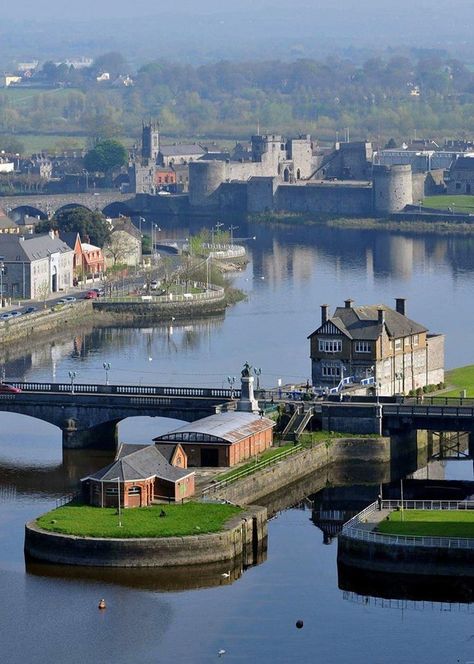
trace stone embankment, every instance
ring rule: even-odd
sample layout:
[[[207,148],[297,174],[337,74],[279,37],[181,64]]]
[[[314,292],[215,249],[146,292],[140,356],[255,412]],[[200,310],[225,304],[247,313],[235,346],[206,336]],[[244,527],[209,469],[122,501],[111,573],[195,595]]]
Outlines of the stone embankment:
[[[252,504],[290,484],[331,465],[343,462],[355,462],[386,463],[392,460],[397,452],[389,438],[379,437],[359,438],[348,438],[332,439],[298,451],[282,460],[234,482],[211,485],[206,491],[207,497],[223,499],[238,504]]]
[[[239,561],[245,566],[256,564],[259,550],[267,539],[267,511],[264,507],[252,506],[228,521],[221,532],[183,537],[120,539],[79,537],[48,532],[41,529],[32,521],[25,526],[25,555],[27,559],[59,564],[101,567],[170,567],[187,566],[226,562],[233,563]]]
[[[377,524],[399,505],[397,501],[383,501],[379,511],[375,502],[371,505],[347,522],[338,538],[338,563],[357,570],[414,575],[437,575],[474,577],[472,563],[474,555],[474,539],[448,537],[388,535],[377,532]],[[459,509],[459,503],[450,507],[451,503],[446,500],[443,509]],[[432,501],[413,501],[419,503]]]

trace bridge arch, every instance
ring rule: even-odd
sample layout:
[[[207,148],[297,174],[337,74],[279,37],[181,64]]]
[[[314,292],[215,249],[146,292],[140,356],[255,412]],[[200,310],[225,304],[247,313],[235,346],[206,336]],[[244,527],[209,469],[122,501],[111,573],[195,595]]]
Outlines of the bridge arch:
[[[89,207],[81,203],[68,203],[56,209],[55,214],[56,215],[60,214],[61,212],[65,212],[78,208],[84,209],[92,212],[93,210]]]
[[[9,212],[9,216],[15,221],[22,219],[26,216],[35,217],[39,218],[42,220],[47,220],[48,218],[47,213],[37,207],[29,205],[21,205],[14,208]]]
[[[129,206],[125,203],[120,201],[116,201],[108,204],[103,208],[102,213],[106,216],[110,217],[117,218],[121,215],[129,217],[131,216],[133,212]]]

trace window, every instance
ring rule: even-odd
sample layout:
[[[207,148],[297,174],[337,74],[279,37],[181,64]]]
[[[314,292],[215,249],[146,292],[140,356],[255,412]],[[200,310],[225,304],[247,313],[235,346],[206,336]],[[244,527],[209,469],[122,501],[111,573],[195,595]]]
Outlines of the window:
[[[106,495],[117,495],[118,493],[118,488],[116,487],[107,487],[106,490]]]
[[[362,341],[360,341],[355,343],[355,352],[360,353],[370,353],[371,351],[371,344],[368,342]]]
[[[323,364],[322,367],[322,375],[325,377],[340,377],[341,373],[340,365],[328,364]]]
[[[419,335],[417,334],[413,336],[413,346],[418,346],[419,344]]]
[[[342,348],[342,341],[338,340],[333,340],[319,339],[319,352],[332,353],[336,353],[341,352]]]
[[[410,345],[410,337],[405,337],[404,341],[404,345],[405,347],[409,347]]]
[[[140,493],[140,487],[138,486],[132,486],[128,488],[128,494],[131,495],[139,495]]]
[[[395,350],[401,350],[402,346],[402,339],[395,339]]]

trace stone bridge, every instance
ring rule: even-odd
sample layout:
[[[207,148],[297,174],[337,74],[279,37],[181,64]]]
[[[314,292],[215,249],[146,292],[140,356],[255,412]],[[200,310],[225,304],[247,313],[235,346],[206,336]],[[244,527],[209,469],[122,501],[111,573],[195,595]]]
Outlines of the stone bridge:
[[[115,449],[117,441],[116,436],[118,423],[127,417],[140,416],[163,417],[191,421],[214,414],[240,395],[240,391],[235,390],[214,388],[137,386],[111,386],[101,385],[34,383],[12,383],[21,389],[21,393],[0,393],[0,411],[15,412],[48,422],[62,429],[64,449],[92,448],[99,449]]]
[[[79,206],[84,207],[92,211],[99,211],[116,218],[119,214],[128,215],[134,212],[135,197],[128,194],[123,194],[118,190],[101,190],[71,194],[44,194],[0,197],[0,206],[14,221],[26,215],[33,216],[38,216],[43,219],[51,218],[58,210]]]

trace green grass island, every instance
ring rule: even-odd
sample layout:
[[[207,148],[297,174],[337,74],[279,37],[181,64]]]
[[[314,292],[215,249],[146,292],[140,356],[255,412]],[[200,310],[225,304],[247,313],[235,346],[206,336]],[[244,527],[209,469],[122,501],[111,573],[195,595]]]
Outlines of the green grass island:
[[[242,512],[242,508],[228,504],[221,504],[190,502],[182,504],[162,504],[146,507],[122,510],[119,516],[117,508],[99,508],[78,502],[72,502],[40,516],[35,523],[43,530],[54,533],[91,538],[156,538],[179,537],[219,532],[228,520]]]
[[[377,531],[383,534],[392,535],[437,537],[456,538],[474,538],[474,511],[468,510],[424,510],[411,509],[407,510],[392,511],[389,516],[378,525]]]

